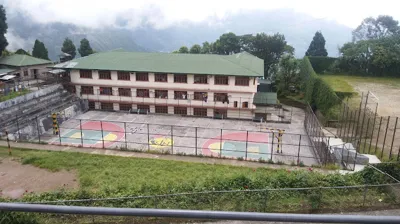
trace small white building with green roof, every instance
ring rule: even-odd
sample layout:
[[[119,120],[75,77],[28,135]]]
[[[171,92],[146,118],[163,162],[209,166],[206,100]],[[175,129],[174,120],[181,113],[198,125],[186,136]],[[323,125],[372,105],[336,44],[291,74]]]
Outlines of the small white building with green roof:
[[[167,114],[173,114],[208,117],[253,119],[256,108],[254,98],[257,92],[258,78],[264,77],[264,61],[246,52],[230,55],[153,53],[116,51],[97,53],[53,66],[56,68],[68,70],[77,95],[89,100],[89,108],[115,111],[122,110],[126,111]]]
[[[12,75],[21,80],[29,80],[33,79],[38,78],[42,75],[49,70],[48,66],[52,66],[52,61],[33,57],[28,55],[16,54],[12,54],[14,55],[4,56],[0,58],[0,62],[1,70],[3,70],[2,74],[0,74],[0,77],[6,75]]]

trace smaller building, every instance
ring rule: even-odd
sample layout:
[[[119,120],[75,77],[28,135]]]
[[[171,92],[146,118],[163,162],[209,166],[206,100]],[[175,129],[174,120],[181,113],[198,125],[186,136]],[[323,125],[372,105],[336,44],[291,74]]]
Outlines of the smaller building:
[[[72,60],[73,59],[71,55],[67,53],[63,52],[59,55],[58,54],[59,58],[60,63],[61,63]]]
[[[37,79],[44,75],[49,69],[48,67],[53,65],[52,61],[33,57],[28,55],[14,54],[15,55],[5,56],[0,58],[0,65],[4,71],[0,76],[11,75],[16,77],[16,79],[21,80],[26,80]],[[5,74],[3,75],[3,73],[7,73]]]

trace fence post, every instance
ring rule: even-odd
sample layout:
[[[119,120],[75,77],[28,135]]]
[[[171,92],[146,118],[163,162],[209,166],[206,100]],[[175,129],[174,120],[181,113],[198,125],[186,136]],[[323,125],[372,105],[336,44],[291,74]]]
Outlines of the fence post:
[[[18,140],[20,140],[20,131],[18,119],[18,115],[16,115],[17,131],[18,131]]]
[[[220,159],[222,156],[222,139],[223,129],[221,129],[220,132]]]
[[[59,142],[60,146],[62,143],[61,136],[61,132],[60,134],[61,130],[59,124],[59,123],[57,120],[58,132]]]
[[[197,152],[197,140],[198,142],[197,135],[197,130],[198,132],[197,127],[195,127],[195,153],[196,157],[198,153]]]
[[[127,150],[128,149],[127,144],[127,135],[126,122],[124,122],[124,131],[125,145],[125,149]]]
[[[384,139],[382,147],[381,155],[380,158],[382,159],[385,146],[386,141],[387,133],[389,126],[390,120],[390,116],[388,116],[388,119],[386,127]]]
[[[173,133],[173,127],[171,124],[171,154],[175,154],[173,152],[174,149],[173,144],[174,146]]]
[[[274,144],[274,140],[275,136],[273,131],[272,133],[272,141],[271,154],[271,161],[273,158],[273,152]]]
[[[377,152],[377,146],[380,134],[381,126],[383,118],[382,116],[380,119],[380,124],[379,125],[377,138],[375,146],[375,150],[374,154],[378,153]]]
[[[11,150],[9,139],[8,135],[8,131],[5,131],[7,143],[8,149],[8,154],[11,155],[12,155]]]
[[[368,117],[367,125],[365,139],[364,138],[363,153],[367,152],[366,151],[366,143],[368,136],[368,129],[370,121],[370,117]]]
[[[356,152],[354,160],[353,169],[352,171],[356,170],[355,169],[356,161],[358,153],[356,150],[355,154]]]
[[[400,146],[399,146],[397,158],[397,161],[399,161],[400,157]]]
[[[38,138],[40,144],[41,142],[40,135],[40,131],[38,117],[37,115],[36,117],[37,128],[38,134]]]
[[[378,104],[376,105],[376,109],[375,111],[373,124],[372,129],[371,137],[368,151],[368,155],[370,152],[370,150],[372,145],[372,141],[374,134],[376,121],[377,113],[377,108]]]
[[[149,128],[149,124],[147,124],[147,139],[148,151],[150,151],[150,138],[149,133],[150,135],[149,131],[150,133]]]
[[[80,125],[80,130],[81,142],[82,148],[83,146],[83,136],[82,125],[82,121],[83,120],[79,119]]]
[[[397,125],[398,121],[398,117],[396,117],[395,125],[393,134],[391,146],[389,156],[389,160],[390,160],[392,156],[392,152],[394,141],[396,134]]]
[[[249,133],[247,130],[246,137],[246,149],[245,156],[245,160],[247,160],[248,148],[248,137]]]
[[[268,190],[265,190],[264,197],[264,212],[266,212],[267,205],[268,195]]]
[[[102,121],[100,121],[101,129],[102,144],[102,148],[105,148],[104,141],[104,137],[103,130]]]
[[[369,92],[366,97],[366,100],[364,108],[362,122],[360,130],[360,135],[359,140],[361,144],[362,136],[362,132],[364,127],[364,123],[366,111],[367,106],[368,102]]]
[[[327,146],[325,156],[325,165],[327,165],[328,161],[328,157],[330,149],[330,137],[328,137]]]
[[[300,161],[299,157],[300,153],[301,143],[302,136],[300,133],[299,138],[298,150],[297,161],[297,165],[299,165]]]

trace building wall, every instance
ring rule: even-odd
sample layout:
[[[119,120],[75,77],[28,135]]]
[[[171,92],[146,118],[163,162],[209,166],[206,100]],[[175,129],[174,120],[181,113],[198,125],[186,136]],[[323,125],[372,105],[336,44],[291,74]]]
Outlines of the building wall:
[[[37,69],[37,78],[42,78],[44,74],[45,73],[50,70],[50,69],[46,67],[53,65],[51,64],[44,64],[42,65],[35,65],[31,66],[19,67],[17,71],[13,72],[13,74],[15,74],[19,73],[20,75],[21,80],[30,80],[35,79],[34,70],[35,69]],[[28,72],[27,76],[25,76],[24,71],[26,71]]]
[[[131,72],[129,81],[118,80],[117,71],[111,71],[111,80],[99,79],[98,71],[92,70],[92,78],[80,78],[79,70],[71,70],[71,81],[76,87],[76,93],[81,97],[90,101],[94,102],[113,103],[113,110],[119,110],[119,103],[131,104],[133,109],[136,109],[138,104],[142,104],[149,105],[151,114],[155,112],[155,105],[161,105],[168,106],[168,113],[174,114],[174,107],[187,107],[187,115],[193,115],[193,108],[207,108],[207,116],[213,116],[216,109],[224,109],[228,110],[228,117],[233,118],[238,118],[245,117],[251,120],[255,105],[252,104],[254,95],[257,91],[257,80],[253,77],[250,78],[248,86],[235,86],[235,76],[229,76],[228,81],[229,85],[218,85],[214,84],[215,77],[211,75],[207,75],[208,84],[198,84],[194,83],[194,74],[187,74],[187,83],[174,83],[174,74],[168,74],[168,82],[155,82],[155,73],[148,73],[148,81],[136,81],[136,73]],[[214,102],[214,93],[227,93],[229,102]],[[195,92],[207,92],[207,100],[194,100],[193,96]],[[168,90],[168,98],[155,98],[155,90]],[[118,92],[118,88],[129,88],[133,96],[119,96]],[[81,94],[81,86],[93,86],[94,94]],[[186,91],[187,95],[186,99],[174,99],[174,91]],[[112,87],[113,95],[100,95],[100,89],[104,87]],[[137,97],[137,89],[149,89],[149,97]],[[96,110],[101,108],[101,103],[95,103]],[[247,102],[247,107],[243,103]]]

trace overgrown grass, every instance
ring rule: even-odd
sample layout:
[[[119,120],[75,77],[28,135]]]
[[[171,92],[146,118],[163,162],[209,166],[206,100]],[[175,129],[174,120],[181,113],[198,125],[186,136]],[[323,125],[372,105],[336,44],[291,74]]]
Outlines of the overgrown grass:
[[[346,76],[330,75],[321,75],[321,78],[325,81],[332,87],[335,92],[355,92],[355,91],[352,85],[349,84],[346,79]]]
[[[24,89],[24,90],[17,92],[12,92],[5,96],[0,96],[0,102],[9,100],[17,97],[20,96],[24,95],[30,92],[28,89]]]

